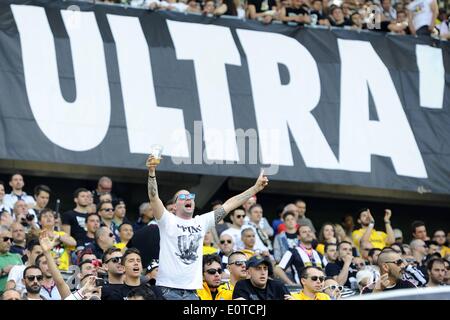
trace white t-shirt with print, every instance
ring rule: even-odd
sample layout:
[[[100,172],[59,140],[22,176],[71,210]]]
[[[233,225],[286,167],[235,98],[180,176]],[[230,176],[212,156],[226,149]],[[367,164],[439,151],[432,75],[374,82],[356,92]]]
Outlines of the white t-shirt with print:
[[[157,221],[159,228],[160,236],[159,270],[157,275],[156,284],[159,286],[190,290],[201,289],[203,280],[202,276],[203,240],[205,233],[211,228],[215,226],[214,211],[208,213],[196,216],[188,220],[179,218],[165,209],[164,210],[161,219]]]
[[[430,25],[432,21],[432,15],[433,13],[431,9],[431,3],[435,0],[416,0],[412,2],[406,7],[412,12],[413,16],[413,24],[415,29],[417,30],[422,27],[425,26]]]

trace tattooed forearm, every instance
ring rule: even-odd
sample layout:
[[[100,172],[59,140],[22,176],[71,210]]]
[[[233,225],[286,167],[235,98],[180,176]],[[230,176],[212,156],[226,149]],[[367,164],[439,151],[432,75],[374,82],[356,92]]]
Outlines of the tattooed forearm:
[[[224,208],[222,206],[220,207],[214,211],[215,217],[215,223],[218,224],[227,214]]]
[[[155,177],[150,177],[149,175],[148,180],[148,192],[149,200],[151,201],[155,198],[159,197],[158,195],[158,191],[156,179]]]
[[[243,201],[244,204],[250,197],[251,197],[256,193],[251,189],[249,189],[236,196],[238,201]]]

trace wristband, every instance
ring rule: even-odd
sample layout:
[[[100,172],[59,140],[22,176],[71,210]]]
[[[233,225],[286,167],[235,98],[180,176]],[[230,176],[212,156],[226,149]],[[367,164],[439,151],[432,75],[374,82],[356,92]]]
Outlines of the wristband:
[[[81,293],[82,290],[80,289],[74,292],[74,296],[76,299],[77,300],[83,300],[84,298],[84,297]]]

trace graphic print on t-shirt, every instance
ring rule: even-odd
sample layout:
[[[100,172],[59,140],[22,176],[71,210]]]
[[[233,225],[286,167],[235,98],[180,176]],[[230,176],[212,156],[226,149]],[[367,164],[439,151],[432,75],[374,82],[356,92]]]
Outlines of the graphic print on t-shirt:
[[[202,242],[201,226],[195,227],[187,227],[178,225],[176,226],[184,231],[190,232],[190,234],[178,236],[178,247],[179,253],[175,253],[180,258],[183,263],[188,265],[194,263],[198,258],[197,250],[199,246]]]

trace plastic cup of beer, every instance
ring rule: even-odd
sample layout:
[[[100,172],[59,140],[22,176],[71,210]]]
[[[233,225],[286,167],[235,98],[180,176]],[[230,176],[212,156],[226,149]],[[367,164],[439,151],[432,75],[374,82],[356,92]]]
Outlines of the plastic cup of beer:
[[[159,144],[155,144],[151,146],[150,154],[154,157],[154,158],[152,162],[155,164],[159,164],[161,160],[163,148],[163,146]]]

